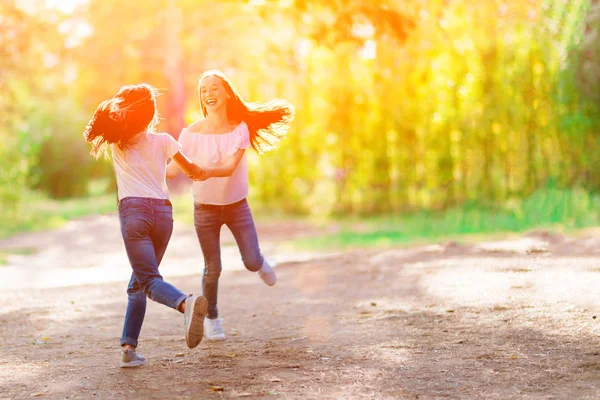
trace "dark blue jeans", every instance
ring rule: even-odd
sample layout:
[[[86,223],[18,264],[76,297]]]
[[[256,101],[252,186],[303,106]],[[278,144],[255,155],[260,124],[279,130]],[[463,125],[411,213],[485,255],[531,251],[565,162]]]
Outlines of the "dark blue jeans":
[[[223,206],[194,203],[194,219],[196,232],[200,243],[204,258],[203,293],[208,302],[208,310],[207,317],[213,319],[218,317],[217,297],[218,283],[222,268],[220,242],[220,233],[222,225],[226,225],[232,233],[237,243],[245,267],[250,271],[255,272],[261,269],[264,260],[259,248],[257,233],[249,205],[245,199],[235,203]]]
[[[129,344],[137,347],[138,341],[146,310],[146,297],[175,309],[179,309],[180,305],[188,296],[170,284],[164,281],[158,270],[159,265],[165,252],[173,230],[173,218],[172,207],[168,200],[136,197],[126,197],[119,202],[119,214],[122,234],[126,250],[133,272],[127,289],[128,303],[121,341],[121,345]]]

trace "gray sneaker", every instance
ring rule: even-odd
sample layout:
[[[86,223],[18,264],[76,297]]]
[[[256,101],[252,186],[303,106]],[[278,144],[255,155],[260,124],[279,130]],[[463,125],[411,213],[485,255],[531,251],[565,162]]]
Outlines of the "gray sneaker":
[[[131,349],[124,349],[123,351],[121,364],[120,367],[123,368],[131,368],[138,367],[143,365],[147,362],[144,356],[137,352]]]
[[[204,331],[204,319],[207,313],[207,301],[205,297],[196,295],[190,295],[186,300],[186,306],[184,315],[185,325],[185,334],[187,346],[190,348],[196,347],[202,340]]]

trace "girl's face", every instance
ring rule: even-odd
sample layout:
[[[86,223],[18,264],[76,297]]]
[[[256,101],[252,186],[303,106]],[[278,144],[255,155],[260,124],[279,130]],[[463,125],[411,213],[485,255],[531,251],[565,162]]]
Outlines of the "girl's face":
[[[203,106],[209,111],[214,111],[218,109],[226,107],[227,101],[230,97],[226,90],[222,80],[218,77],[214,75],[206,76],[201,82],[200,89],[200,99]]]

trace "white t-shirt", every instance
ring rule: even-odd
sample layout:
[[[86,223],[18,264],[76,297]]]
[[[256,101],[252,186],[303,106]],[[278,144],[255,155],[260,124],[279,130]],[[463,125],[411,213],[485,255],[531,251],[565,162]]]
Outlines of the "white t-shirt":
[[[166,182],[166,161],[181,150],[181,145],[172,137],[165,133],[147,133],[133,139],[123,150],[116,145],[111,143],[111,147],[118,188],[118,200],[128,197],[139,197],[165,199],[169,199],[169,194]]]
[[[246,149],[250,147],[249,131],[245,122],[241,122],[234,130],[228,133],[218,134],[193,133],[184,128],[180,134],[179,141],[185,154],[195,163],[201,166],[208,166],[223,162],[239,149]],[[216,205],[228,205],[244,199],[248,194],[248,167],[245,153],[233,173],[230,177],[213,177],[203,181],[194,181],[192,187],[194,202],[198,203]]]

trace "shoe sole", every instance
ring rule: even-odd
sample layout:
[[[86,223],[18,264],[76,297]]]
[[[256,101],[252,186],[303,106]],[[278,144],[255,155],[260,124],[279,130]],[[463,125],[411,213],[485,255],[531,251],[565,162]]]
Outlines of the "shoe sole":
[[[189,348],[194,348],[201,342],[204,335],[204,319],[207,313],[207,302],[206,298],[199,295],[191,305],[192,306],[191,315],[192,315],[190,323],[186,330],[186,343]]]

